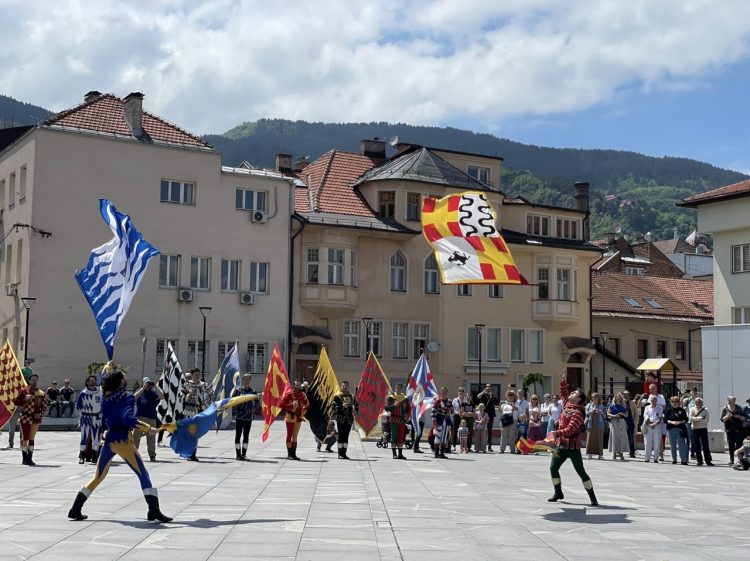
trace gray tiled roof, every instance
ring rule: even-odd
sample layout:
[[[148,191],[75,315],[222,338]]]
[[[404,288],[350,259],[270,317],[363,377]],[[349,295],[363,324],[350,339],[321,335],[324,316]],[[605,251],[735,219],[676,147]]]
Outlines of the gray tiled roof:
[[[307,213],[298,213],[296,214],[310,224],[316,224],[376,230],[398,233],[419,234],[421,230],[414,230],[392,220],[386,220],[375,217],[356,216],[344,214],[315,212]]]

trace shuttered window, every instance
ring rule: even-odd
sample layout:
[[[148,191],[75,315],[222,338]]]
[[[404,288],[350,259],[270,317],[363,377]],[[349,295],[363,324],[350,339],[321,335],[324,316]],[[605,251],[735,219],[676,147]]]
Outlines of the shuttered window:
[[[750,244],[744,244],[742,245],[732,246],[732,253],[733,257],[732,262],[732,273],[750,272]]]

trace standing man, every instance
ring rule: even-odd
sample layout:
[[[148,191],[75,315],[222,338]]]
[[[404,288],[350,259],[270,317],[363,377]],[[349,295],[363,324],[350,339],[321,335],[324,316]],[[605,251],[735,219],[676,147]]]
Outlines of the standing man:
[[[745,419],[745,415],[742,409],[737,405],[735,396],[729,395],[727,398],[727,405],[722,409],[721,416],[721,420],[724,424],[729,451],[730,458],[729,465],[734,465],[734,454],[736,450],[743,446],[744,434],[744,428],[743,423]]]
[[[76,408],[79,413],[79,424],[81,433],[79,459],[79,464],[83,464],[86,459],[89,442],[91,446],[91,454],[88,458],[91,463],[96,463],[98,459],[100,444],[102,423],[101,418],[101,407],[102,395],[101,391],[97,386],[97,377],[92,375],[87,377],[84,390],[80,393],[76,402]]]
[[[403,455],[403,448],[407,427],[407,423],[410,422],[409,409],[409,404],[403,391],[403,385],[399,383],[395,385],[394,392],[387,397],[385,411],[390,412],[390,436],[393,458],[396,459],[406,459]]]
[[[341,390],[333,399],[333,415],[336,422],[338,433],[338,457],[342,459],[349,459],[347,453],[349,437],[354,421],[354,417],[357,406],[355,397],[349,392],[349,381],[341,381]]]
[[[452,400],[452,445],[454,452],[458,441],[458,436],[457,434],[461,419],[461,404],[463,400],[465,391],[464,387],[459,387],[457,391],[457,397]]]
[[[191,418],[206,409],[212,400],[212,395],[207,384],[201,380],[201,372],[199,368],[195,368],[190,371],[189,379],[182,387],[183,410],[184,418]],[[196,448],[188,459],[188,461],[199,461]]]
[[[14,445],[14,439],[15,433],[22,411],[22,407],[16,407],[7,423],[8,437],[9,438],[8,447],[13,449]],[[32,369],[28,366],[29,362],[25,360],[24,366],[21,370],[27,385],[29,384],[29,380],[32,375]]]
[[[658,463],[660,453],[661,443],[662,427],[664,420],[664,409],[658,402],[658,397],[652,394],[649,399],[649,405],[646,406],[644,413],[644,436],[646,440],[645,447],[645,462],[649,463],[653,451],[653,459],[654,463]]]
[[[709,411],[705,408],[701,397],[697,397],[695,401],[696,405],[690,410],[689,415],[693,430],[693,445],[697,460],[697,465],[703,465],[703,458],[705,455],[706,465],[713,466],[709,444],[708,433]]]
[[[690,419],[690,411],[695,407],[698,394],[697,387],[692,387],[688,395],[682,399],[682,407],[688,412],[688,419]],[[687,424],[688,438],[688,444],[691,458],[695,458],[696,456],[692,433],[692,424],[689,420]]]
[[[485,405],[485,411],[489,418],[487,425],[487,435],[488,433],[487,441],[488,451],[492,453],[493,452],[492,445],[492,431],[496,414],[496,408],[499,404],[499,400],[493,393],[491,384],[486,384],[486,385],[483,391],[479,393],[477,397],[479,401]]]
[[[53,417],[53,409],[55,413],[54,417],[60,417],[60,401],[59,403],[60,390],[56,381],[52,381],[51,386],[47,388],[46,392],[48,399],[48,416]]]
[[[235,441],[236,459],[239,461],[247,461],[246,455],[248,446],[250,432],[256,405],[256,400],[250,400],[235,407],[235,423],[236,427],[235,436]],[[231,397],[235,397],[243,395],[256,394],[255,390],[251,386],[251,373],[244,373],[241,382],[241,386],[235,388],[232,392]]]
[[[518,417],[525,416],[528,418],[529,414],[529,404],[525,397],[523,389],[519,389],[517,392],[517,400],[515,404],[517,408]]]
[[[643,396],[641,403],[642,405],[647,406],[652,403],[652,397],[656,397],[658,406],[661,407],[662,417],[667,405],[666,401],[663,395],[658,392],[658,387],[657,383],[649,383],[648,388],[648,393]],[[659,458],[663,461],[663,457],[666,441],[666,425],[661,422],[658,428],[660,433],[659,436]],[[651,373],[652,378],[656,376]]]
[[[66,405],[68,409],[68,417],[71,417],[73,413],[75,402],[75,398],[76,390],[70,386],[70,379],[64,379],[63,387],[60,390],[61,410],[60,415],[61,417],[65,416]]]
[[[163,391],[154,384],[148,377],[144,377],[142,386],[133,394],[136,402],[136,414],[139,421],[143,427],[147,426],[155,429],[157,426],[157,405],[164,397]],[[148,456],[151,462],[156,461],[156,436],[154,431],[150,429],[146,431],[138,429],[133,431],[133,444],[138,451],[142,435],[146,434]]]
[[[18,395],[14,400],[14,404],[21,410],[20,418],[22,463],[25,465],[32,466],[36,465],[33,461],[34,439],[39,425],[46,412],[47,404],[48,403],[46,393],[38,388],[38,376],[32,373],[28,381],[28,386],[21,389]]]
[[[631,458],[635,458],[635,444],[634,440],[635,436],[636,419],[637,409],[637,404],[632,401],[630,392],[627,390],[623,391],[624,404],[627,410],[625,419],[626,421],[627,434],[629,450],[629,454]]]
[[[307,387],[306,383],[296,380],[293,387],[287,388],[279,404],[280,409],[285,410],[285,422],[287,431],[286,444],[289,459],[300,461],[300,459],[296,454],[298,435],[303,418],[309,407],[309,401],[305,391]]]

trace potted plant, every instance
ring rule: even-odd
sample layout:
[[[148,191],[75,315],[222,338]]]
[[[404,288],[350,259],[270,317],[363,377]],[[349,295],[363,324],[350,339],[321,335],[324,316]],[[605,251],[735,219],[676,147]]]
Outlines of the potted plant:
[[[528,397],[533,394],[540,395],[543,393],[543,388],[544,376],[540,373],[527,373],[522,380],[522,386],[524,394]],[[531,392],[529,394],[529,388],[531,388]]]

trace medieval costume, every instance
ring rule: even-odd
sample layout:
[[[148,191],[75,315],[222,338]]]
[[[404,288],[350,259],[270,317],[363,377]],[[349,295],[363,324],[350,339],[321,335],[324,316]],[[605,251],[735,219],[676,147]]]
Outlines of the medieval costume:
[[[243,403],[235,407],[235,441],[236,459],[240,461],[247,461],[246,455],[248,446],[250,432],[254,415],[256,405],[256,401],[251,400]],[[243,385],[234,389],[230,397],[235,397],[245,395],[256,395],[255,391],[250,385],[246,386]],[[249,376],[245,375],[243,380],[247,377],[249,381]]]
[[[440,457],[445,458],[445,452],[450,445],[449,438],[450,413],[452,406],[451,400],[438,398],[434,402],[431,417],[432,415],[433,446],[434,454],[436,458]]]
[[[411,422],[409,415],[410,405],[404,394],[399,391],[400,384],[394,392],[387,397],[385,409],[390,415],[390,440],[393,454],[393,458],[405,459],[402,452],[407,428],[407,423]]]
[[[149,431],[152,427],[137,420],[135,412],[135,397],[126,390],[126,380],[123,372],[115,371],[105,374],[101,385],[104,392],[101,410],[103,424],[106,430],[103,446],[101,450],[93,477],[79,492],[68,514],[69,519],[82,520],[88,518],[81,511],[83,505],[90,495],[105,478],[115,455],[119,455],[138,477],[148,508],[147,519],[151,521],[169,522],[173,519],[160,512],[157,490],[152,485],[146,467],[132,441],[131,429]]]
[[[309,401],[305,392],[301,386],[287,388],[279,404],[280,409],[285,410],[285,420],[287,432],[286,441],[286,445],[288,453],[288,459],[299,460],[296,454],[297,444],[297,438],[303,418],[309,407]]]
[[[181,390],[183,403],[183,418],[190,418],[205,410],[208,405],[212,403],[213,397],[209,385],[195,376],[195,379],[185,381],[182,386]],[[197,448],[188,459],[190,461],[199,461],[196,454]]]
[[[347,386],[333,398],[333,415],[336,422],[338,434],[338,457],[344,459],[349,459],[347,452],[349,437],[354,421],[354,416],[357,405],[355,397],[351,394]]]
[[[17,396],[14,400],[14,404],[21,409],[20,422],[21,439],[22,463],[29,466],[34,466],[33,455],[35,439],[35,435],[45,413],[47,408],[48,400],[46,393],[37,386],[38,378],[36,375],[32,375],[29,380],[29,385],[22,388]]]
[[[558,420],[556,429],[553,431],[556,448],[552,456],[550,467],[550,471],[554,488],[554,494],[548,501],[554,502],[564,498],[562,490],[559,469],[566,460],[570,459],[584,486],[590,499],[592,507],[598,505],[591,480],[584,469],[580,446],[581,429],[584,424],[584,404],[582,395],[579,391],[580,401],[576,403],[569,402],[569,397],[567,380],[563,377],[560,386],[560,393],[563,403],[563,409]]]
[[[100,388],[96,386],[97,377],[91,376],[87,379],[85,389],[79,393],[76,403],[76,409],[79,414],[79,424],[81,435],[80,441],[79,464],[83,464],[86,459],[93,463],[97,463],[99,453],[101,434],[101,408],[102,394]],[[87,459],[87,451],[90,445],[91,452]]]

